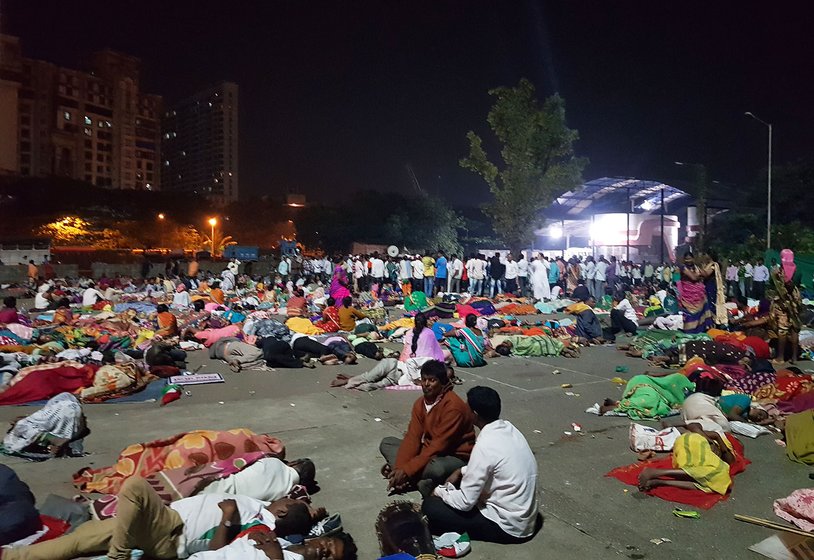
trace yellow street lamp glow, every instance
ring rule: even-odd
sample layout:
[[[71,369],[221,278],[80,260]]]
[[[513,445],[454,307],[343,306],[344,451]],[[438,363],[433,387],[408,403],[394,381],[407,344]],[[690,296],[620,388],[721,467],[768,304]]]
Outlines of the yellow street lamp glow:
[[[160,213],[157,215],[158,219],[163,220],[165,219],[165,215],[164,213]]]
[[[214,227],[217,223],[217,219],[213,217],[208,220],[209,225]]]

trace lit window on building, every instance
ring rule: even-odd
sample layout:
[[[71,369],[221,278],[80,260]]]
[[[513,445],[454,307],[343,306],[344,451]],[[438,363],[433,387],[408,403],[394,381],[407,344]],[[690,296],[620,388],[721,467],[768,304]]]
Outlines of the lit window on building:
[[[147,191],[152,189],[152,185],[150,183],[146,183],[145,187]]]
[[[84,129],[84,134],[88,136],[92,136],[92,131],[90,128],[86,127]]]
[[[165,160],[164,162],[164,166],[167,167],[171,166],[170,165],[170,161],[169,160]]]
[[[72,119],[72,116],[70,112],[66,111],[64,113],[63,111],[63,116],[64,120],[69,121]]]
[[[92,119],[86,115],[84,118],[84,123],[87,125],[92,125]]]
[[[105,121],[105,124],[107,128],[112,128],[112,123],[109,121]]]

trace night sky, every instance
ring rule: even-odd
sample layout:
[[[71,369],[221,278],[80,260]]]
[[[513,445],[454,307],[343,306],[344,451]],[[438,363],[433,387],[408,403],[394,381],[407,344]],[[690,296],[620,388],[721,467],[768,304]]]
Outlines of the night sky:
[[[672,165],[675,160],[707,164],[711,178],[735,185],[755,180],[766,163],[766,128],[742,115],[747,109],[775,125],[775,162],[784,163],[812,153],[814,121],[814,16],[779,2],[751,2],[493,1],[316,2],[312,1],[128,1],[0,0],[0,25],[3,31],[22,37],[24,54],[79,68],[94,50],[109,47],[141,57],[145,89],[172,101],[210,83],[230,79],[240,85],[241,191],[245,194],[300,192],[329,200],[362,188],[387,191],[412,189],[405,166],[411,164],[423,188],[457,204],[478,203],[488,199],[488,188],[475,176],[459,168],[456,161],[467,152],[466,131],[486,132],[485,117],[491,102],[486,90],[527,77],[536,84],[541,98],[557,91],[566,99],[569,124],[581,132],[577,152],[591,160],[584,177],[631,176],[676,183],[688,177],[686,169]]]

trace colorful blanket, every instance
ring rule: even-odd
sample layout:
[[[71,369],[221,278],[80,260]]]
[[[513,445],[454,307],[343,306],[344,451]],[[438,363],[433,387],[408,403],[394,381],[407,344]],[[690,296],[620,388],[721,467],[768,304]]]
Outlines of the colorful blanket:
[[[12,380],[8,388],[0,393],[0,405],[18,405],[33,401],[46,400],[63,392],[73,393],[80,389],[92,385],[94,376],[98,366],[68,361],[43,364],[23,368]]]
[[[727,499],[731,492],[731,486],[729,492],[724,495],[716,493],[707,493],[699,489],[688,489],[666,486],[660,486],[646,492],[647,494],[655,496],[667,501],[690,505],[702,509],[709,509],[719,502]],[[627,466],[614,469],[604,476],[613,477],[628,485],[637,486],[640,473],[646,468],[665,469],[674,469],[672,455],[666,457],[644,462],[638,462]],[[736,459],[734,463],[730,465],[730,475],[734,481],[734,476],[744,471],[751,462],[744,457],[742,444],[730,434],[726,434],[732,446]]]
[[[224,460],[245,455],[246,453],[263,452],[282,459],[285,454],[285,447],[279,439],[265,434],[257,434],[245,428],[223,431],[199,430],[178,434],[166,439],[131,445],[122,451],[117,462],[113,466],[96,469],[85,468],[73,475],[73,483],[80,491],[113,494],[118,493],[124,481],[133,476],[145,477],[163,470],[202,465],[218,460]]]
[[[253,452],[223,460],[215,461],[207,464],[163,470],[145,477],[145,479],[161,498],[167,504],[177,500],[195,495],[211,482],[236,474],[260,459],[271,455],[261,452]],[[118,496],[114,495],[106,495],[91,502],[91,515],[96,519],[102,520],[115,517],[117,508]]]

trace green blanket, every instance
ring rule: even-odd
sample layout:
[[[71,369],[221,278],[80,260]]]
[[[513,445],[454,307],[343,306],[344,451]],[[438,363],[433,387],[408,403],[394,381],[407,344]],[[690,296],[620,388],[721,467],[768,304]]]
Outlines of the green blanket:
[[[786,446],[787,457],[793,461],[810,465],[814,464],[814,411],[809,410],[804,412],[791,415],[787,417],[785,430],[787,447]]]
[[[653,377],[645,375],[637,375],[629,380],[623,394],[616,411],[625,413],[633,420],[647,419],[655,419],[668,416],[672,410],[683,404],[687,392],[694,390],[694,384],[683,374],[676,373],[662,377]]]

